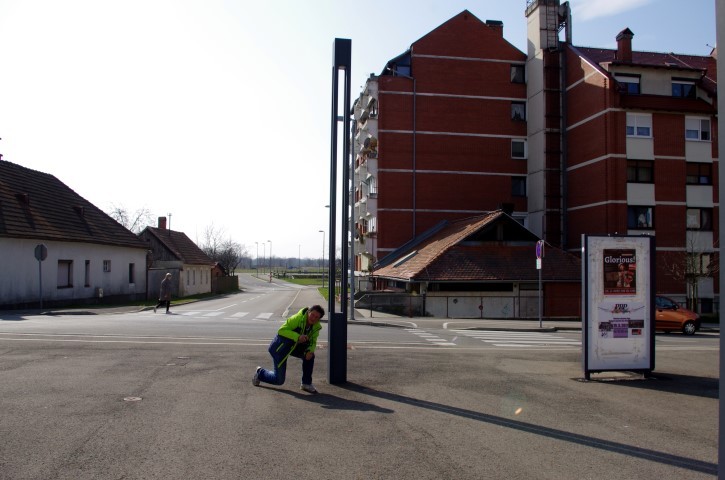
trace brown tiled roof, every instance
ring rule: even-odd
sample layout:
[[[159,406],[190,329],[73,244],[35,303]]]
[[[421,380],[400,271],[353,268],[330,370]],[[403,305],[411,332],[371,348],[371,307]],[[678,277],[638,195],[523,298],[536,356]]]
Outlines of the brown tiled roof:
[[[79,195],[52,175],[34,170],[0,159],[0,237],[26,238],[88,243],[121,246],[147,249],[146,244],[135,235],[112,218]]]
[[[199,248],[194,242],[189,239],[187,235],[181,232],[153,227],[147,227],[144,231],[155,237],[158,241],[162,243],[166,249],[174,255],[177,259],[185,264],[198,265],[205,265],[212,266],[215,262]]]
[[[671,53],[664,53],[637,51],[632,51],[632,62],[618,62],[616,58],[616,50],[586,47],[573,47],[574,50],[595,64],[600,65],[607,63],[647,67],[664,68],[675,70],[695,70],[704,72],[705,76],[701,79],[703,88],[712,93],[717,94],[717,60],[711,56],[702,56]]]
[[[539,278],[535,260],[535,244],[538,239],[535,235],[502,211],[496,211],[488,214],[456,221],[445,225],[427,239],[393,254],[394,259],[385,257],[383,266],[373,272],[373,276],[408,281],[465,282],[533,281]],[[542,278],[547,281],[580,281],[581,263],[578,257],[551,246],[547,246],[543,263]]]

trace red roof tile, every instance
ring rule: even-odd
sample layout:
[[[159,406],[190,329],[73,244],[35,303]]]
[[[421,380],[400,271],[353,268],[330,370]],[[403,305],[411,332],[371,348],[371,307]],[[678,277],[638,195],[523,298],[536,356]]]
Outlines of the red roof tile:
[[[535,245],[539,238],[501,210],[486,215],[468,218],[447,224],[428,238],[392,254],[382,260],[380,267],[374,270],[373,276],[408,281],[463,282],[470,281],[482,282],[487,281],[533,281],[538,279],[535,258]],[[581,263],[579,258],[549,245],[545,250],[542,277],[547,281],[580,281]]]
[[[34,170],[0,159],[0,237],[27,238],[111,245],[146,249],[147,245],[131,232],[52,175]]]
[[[214,261],[199,248],[194,242],[189,239],[187,235],[181,232],[153,227],[147,227],[139,234],[143,239],[147,234],[154,237],[174,256],[180,261],[186,264],[195,265],[203,265],[214,266]]]

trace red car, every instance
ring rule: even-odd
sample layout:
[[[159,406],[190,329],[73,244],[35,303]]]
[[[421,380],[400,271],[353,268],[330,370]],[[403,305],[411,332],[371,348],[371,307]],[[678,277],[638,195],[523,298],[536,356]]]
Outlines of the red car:
[[[672,331],[680,331],[687,335],[694,335],[696,331],[700,329],[700,319],[698,314],[688,309],[681,307],[670,298],[657,295],[655,301],[656,319],[655,326],[655,330],[668,333]]]

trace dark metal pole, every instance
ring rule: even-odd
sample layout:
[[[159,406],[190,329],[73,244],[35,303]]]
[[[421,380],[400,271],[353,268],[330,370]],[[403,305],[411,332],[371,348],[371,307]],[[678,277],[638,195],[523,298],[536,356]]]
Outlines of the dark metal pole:
[[[329,321],[328,337],[329,343],[329,384],[346,383],[347,357],[347,322],[345,309],[347,300],[346,272],[347,268],[347,219],[349,204],[347,200],[347,191],[343,194],[341,231],[342,243],[342,269],[341,298],[342,312],[338,314],[335,310],[335,256],[336,244],[337,178],[338,122],[339,70],[345,71],[344,103],[344,125],[345,139],[343,149],[344,166],[343,177],[344,188],[348,188],[349,176],[348,168],[349,142],[348,137],[349,129],[350,91],[351,40],[335,38],[333,52],[331,132],[330,192],[329,231],[329,258],[328,285],[329,297],[328,301]]]

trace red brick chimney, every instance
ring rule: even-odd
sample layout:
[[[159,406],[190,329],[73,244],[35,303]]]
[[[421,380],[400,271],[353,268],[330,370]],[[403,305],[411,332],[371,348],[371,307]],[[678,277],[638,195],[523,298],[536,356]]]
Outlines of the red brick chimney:
[[[632,63],[632,39],[634,35],[632,31],[628,28],[626,28],[618,34],[616,38],[617,42],[617,48],[616,57],[617,61],[627,63]]]
[[[164,216],[160,216],[162,217],[158,217],[158,228],[164,230],[168,229],[167,228],[167,218]]]

